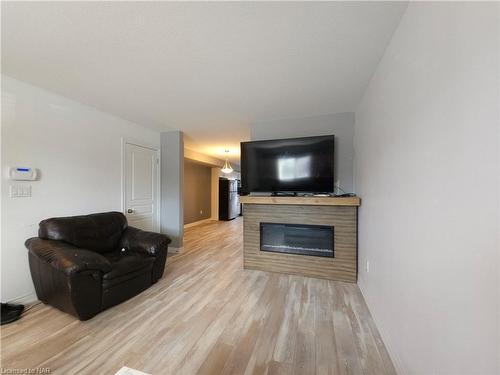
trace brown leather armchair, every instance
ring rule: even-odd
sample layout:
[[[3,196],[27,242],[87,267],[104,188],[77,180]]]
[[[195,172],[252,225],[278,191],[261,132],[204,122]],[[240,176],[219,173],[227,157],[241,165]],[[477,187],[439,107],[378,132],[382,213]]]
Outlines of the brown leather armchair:
[[[101,311],[120,303],[140,293],[162,277],[166,261],[168,245],[171,241],[166,235],[144,231],[128,226],[126,217],[121,212],[109,212],[82,216],[65,217],[43,220],[39,225],[39,236],[27,240],[25,244],[29,251],[29,261],[31,273],[37,295],[40,300],[82,320],[90,319]]]

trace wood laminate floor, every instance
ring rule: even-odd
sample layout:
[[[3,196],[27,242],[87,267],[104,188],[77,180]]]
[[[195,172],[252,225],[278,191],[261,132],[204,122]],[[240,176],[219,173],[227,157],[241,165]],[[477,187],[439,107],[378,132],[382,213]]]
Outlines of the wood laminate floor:
[[[123,365],[152,374],[179,375],[205,374],[395,374],[394,368],[357,285],[242,269],[242,218],[229,222],[212,222],[187,229],[185,235],[185,247],[182,253],[168,258],[166,272],[159,282],[133,299],[112,308],[85,323],[46,305],[36,305],[18,322],[1,327],[1,367],[6,368],[50,368],[53,374],[115,374]]]

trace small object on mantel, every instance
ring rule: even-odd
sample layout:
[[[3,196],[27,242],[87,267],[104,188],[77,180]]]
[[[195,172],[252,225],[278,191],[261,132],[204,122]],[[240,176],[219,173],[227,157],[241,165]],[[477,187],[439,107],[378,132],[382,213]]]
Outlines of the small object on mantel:
[[[356,197],[356,194],[354,193],[343,193],[345,194],[335,195],[335,197],[345,198],[343,197]]]

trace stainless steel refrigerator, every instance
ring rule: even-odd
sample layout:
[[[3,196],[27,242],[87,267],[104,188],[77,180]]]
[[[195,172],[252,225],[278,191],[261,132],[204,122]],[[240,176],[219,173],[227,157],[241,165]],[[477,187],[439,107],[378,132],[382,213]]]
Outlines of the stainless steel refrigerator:
[[[238,181],[223,178],[219,178],[219,220],[231,220],[237,217],[240,213],[240,207],[238,195]]]

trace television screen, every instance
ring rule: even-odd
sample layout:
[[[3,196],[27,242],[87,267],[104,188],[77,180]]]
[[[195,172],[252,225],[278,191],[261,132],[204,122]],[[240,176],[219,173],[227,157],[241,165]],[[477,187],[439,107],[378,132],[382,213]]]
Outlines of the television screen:
[[[334,135],[324,136],[245,142],[241,142],[241,180],[243,193],[260,192],[297,192],[330,193],[334,191]]]

